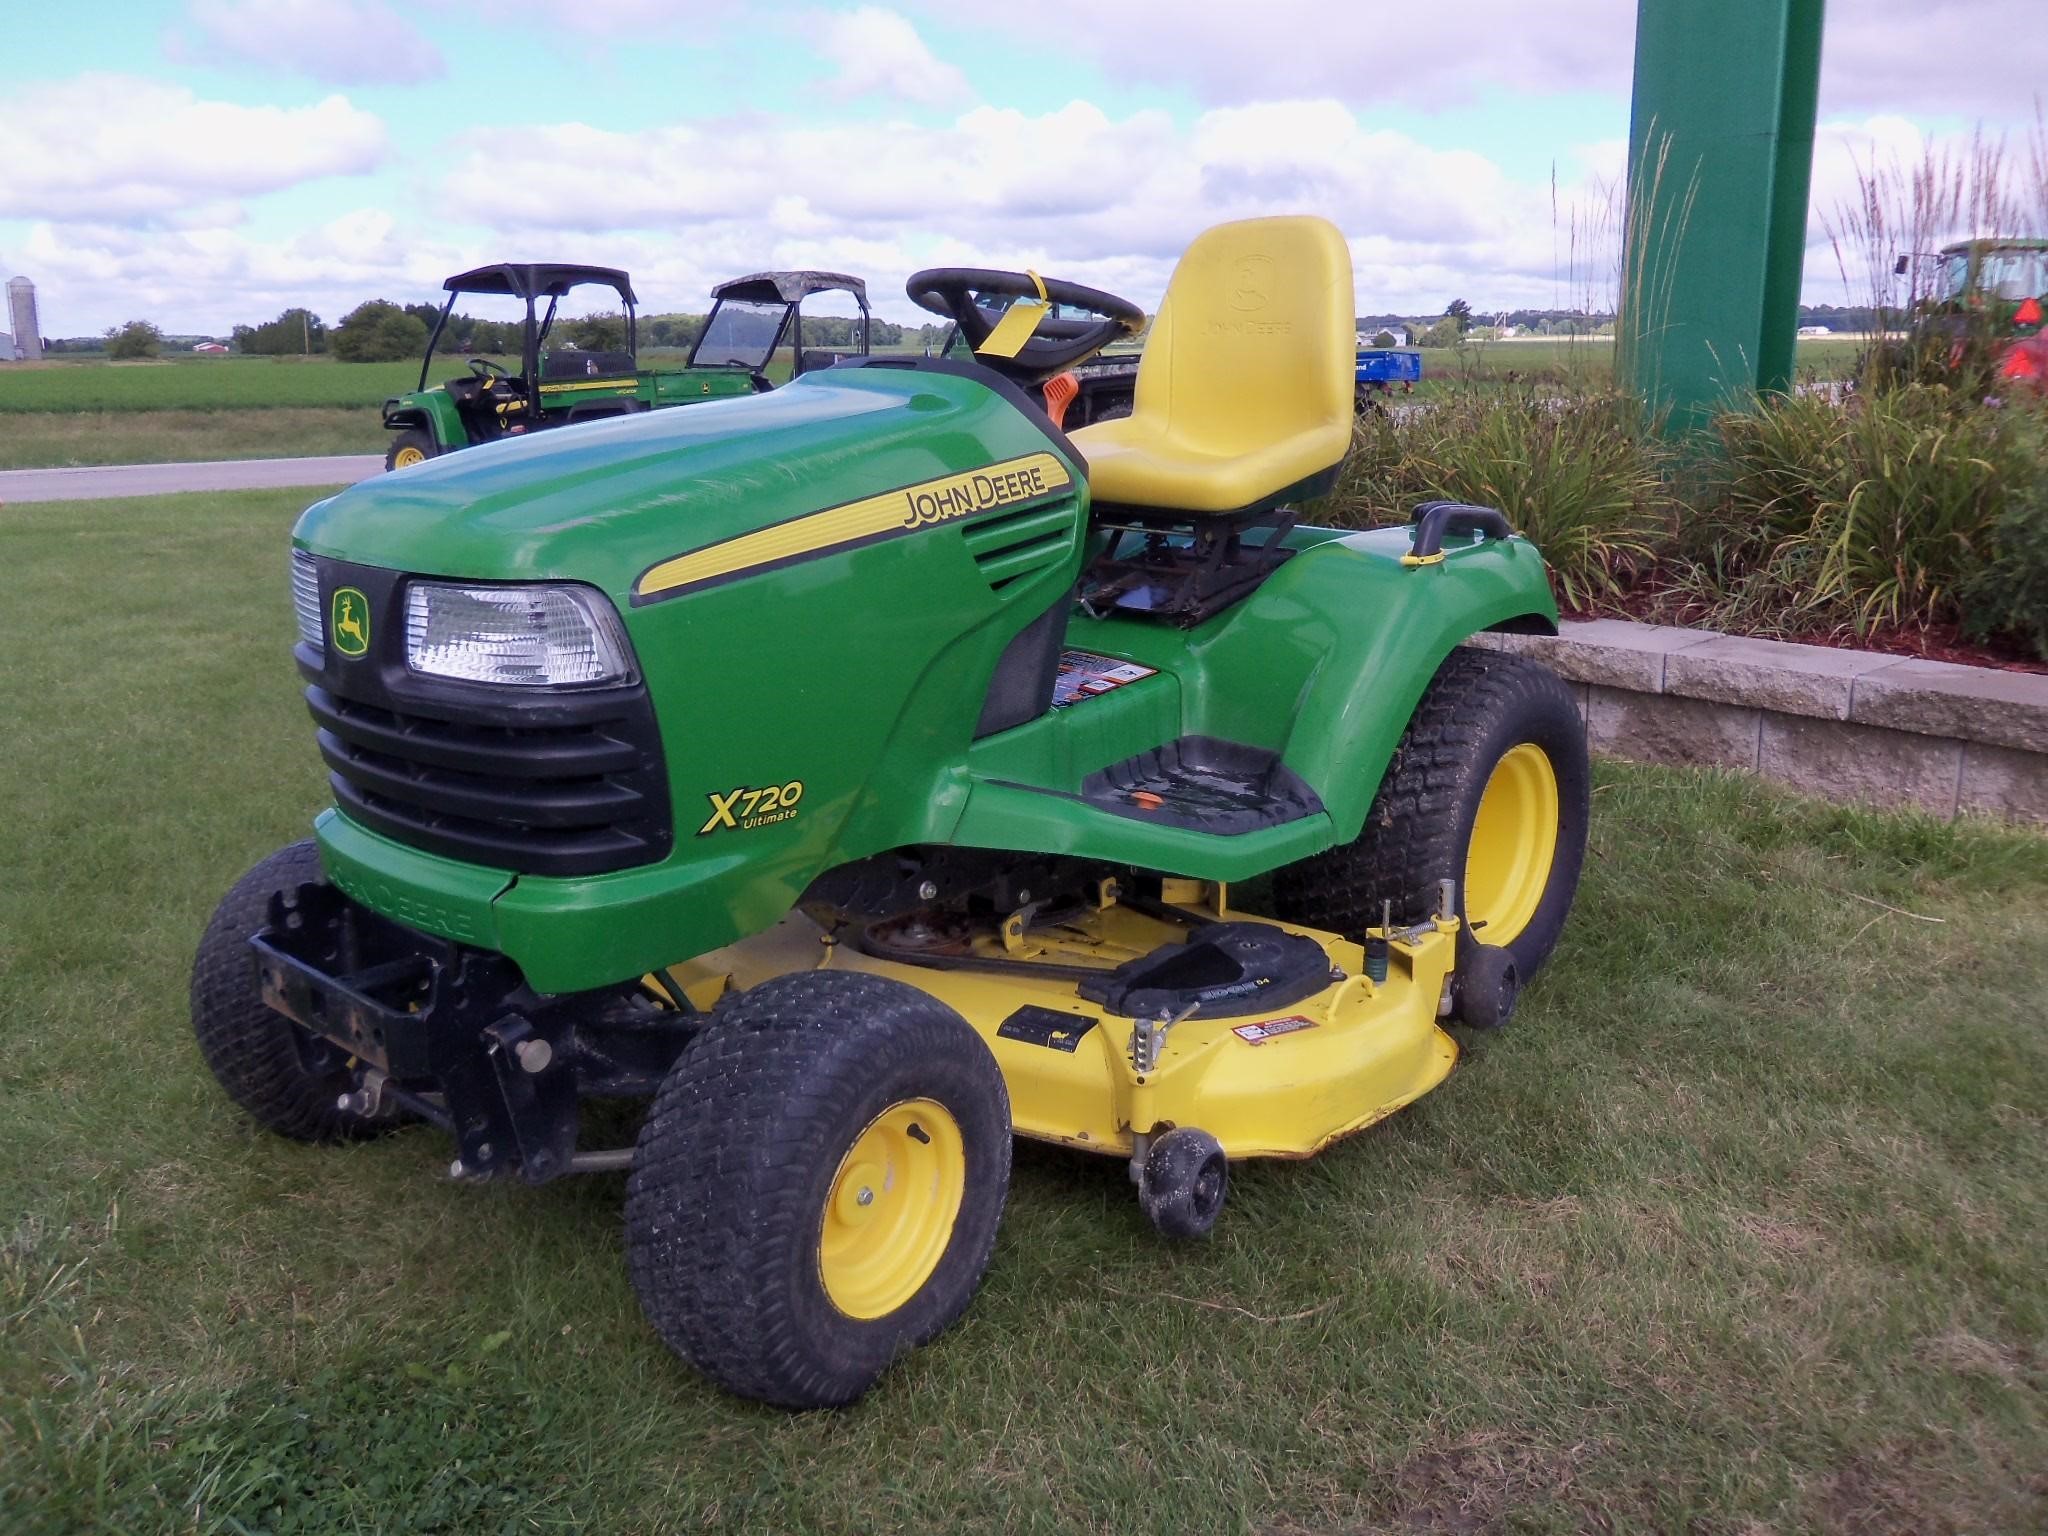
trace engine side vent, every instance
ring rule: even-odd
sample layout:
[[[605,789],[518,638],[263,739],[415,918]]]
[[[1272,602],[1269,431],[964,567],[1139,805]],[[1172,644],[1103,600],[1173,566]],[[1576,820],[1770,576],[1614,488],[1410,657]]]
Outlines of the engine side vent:
[[[1049,506],[1036,506],[977,522],[962,530],[965,544],[991,589],[999,593],[1041,571],[1062,563],[1073,552],[1078,523],[1073,501],[1064,500]]]

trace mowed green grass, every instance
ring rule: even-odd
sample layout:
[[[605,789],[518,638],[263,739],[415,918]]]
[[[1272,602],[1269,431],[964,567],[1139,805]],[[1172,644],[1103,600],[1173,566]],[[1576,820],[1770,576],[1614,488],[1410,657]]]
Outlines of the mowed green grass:
[[[41,412],[0,415],[0,469],[59,467],[384,452],[391,438],[378,412],[355,407],[292,407],[275,409]]]
[[[1426,395],[1462,385],[1528,384],[1536,387],[1605,388],[1613,382],[1615,347],[1611,338],[1515,338],[1499,341],[1474,341],[1461,348],[1422,348],[1424,379],[1419,391]],[[1797,339],[1795,350],[1795,382],[1847,378],[1870,343],[1845,336]]]
[[[212,1086],[189,1038],[184,991],[192,945],[215,899],[245,865],[304,832],[323,784],[287,653],[284,536],[309,491],[22,507],[0,512],[0,870],[0,1530],[30,1536],[99,1532],[1261,1531],[2028,1532],[2048,1526],[2048,850],[2039,835],[1826,808],[1732,777],[1602,766],[1586,880],[1566,941],[1508,1033],[1476,1044],[1438,1092],[1305,1165],[1242,1165],[1213,1240],[1173,1247],[1150,1234],[1120,1165],[1025,1145],[992,1270],[967,1319],[847,1412],[794,1417],[724,1398],[664,1351],[640,1320],[620,1252],[620,1179],[481,1189],[445,1183],[446,1145],[425,1130],[346,1150],[302,1148],[258,1133]]]
[[[358,407],[373,412],[386,398],[418,387],[419,360],[388,363],[339,363],[324,357],[189,357],[129,362],[82,361],[0,369],[0,413],[187,410],[251,410],[311,407]],[[437,358],[436,379],[462,373],[462,359]]]
[[[418,385],[419,361],[362,364],[340,363],[325,357],[189,357],[127,363],[81,360],[22,367],[0,367],[0,415],[17,412],[244,410],[337,406],[372,408]],[[1424,353],[1425,378],[1574,377],[1609,377],[1614,347],[1611,341],[1547,339],[1476,342],[1463,349],[1426,349]],[[1798,367],[1825,375],[1840,371],[1864,344],[1822,337],[1798,343]],[[464,364],[460,356],[438,354],[430,371],[433,381],[461,375]],[[650,365],[683,365],[684,350],[648,348],[643,360]],[[915,344],[878,351],[916,351]]]
[[[342,364],[327,358],[184,358],[132,363],[74,359],[27,367],[0,367],[0,469],[383,452],[390,442],[378,409],[386,399],[417,387],[420,363]],[[682,367],[688,358],[685,348],[647,348],[641,355],[645,366]],[[464,358],[440,352],[429,371],[432,382],[462,375]],[[769,367],[771,378],[788,378],[786,354]],[[885,352],[915,351],[915,346],[876,349]]]

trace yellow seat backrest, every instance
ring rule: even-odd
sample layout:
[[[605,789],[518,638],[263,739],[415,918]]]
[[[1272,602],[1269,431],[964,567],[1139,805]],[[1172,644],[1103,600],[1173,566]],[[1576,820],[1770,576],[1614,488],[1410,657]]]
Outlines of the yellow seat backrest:
[[[1341,231],[1321,217],[1291,216],[1228,222],[1201,233],[1182,256],[1157,314],[1138,369],[1133,416],[1079,430],[1074,439],[1089,458],[1098,500],[1214,511],[1250,506],[1341,463],[1349,448],[1354,417],[1355,303],[1349,251]]]

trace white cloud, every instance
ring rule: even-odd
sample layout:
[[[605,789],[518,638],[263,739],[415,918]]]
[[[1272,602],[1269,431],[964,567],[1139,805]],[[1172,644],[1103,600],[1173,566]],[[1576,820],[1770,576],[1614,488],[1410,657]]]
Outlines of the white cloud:
[[[487,21],[491,27],[520,30],[541,43],[568,33],[603,44],[618,43],[638,48],[682,39],[701,44],[707,34],[737,15],[753,21],[769,8],[742,0],[492,0]],[[429,8],[466,26],[480,25],[476,0],[423,0]]]
[[[165,84],[109,75],[21,89],[0,99],[0,219],[43,220],[7,263],[32,271],[78,332],[143,311],[181,329],[263,317],[298,301],[335,314],[368,296],[427,297],[444,274],[490,258],[582,258],[629,266],[649,307],[701,309],[711,282],[758,267],[826,265],[863,274],[887,317],[919,318],[899,294],[909,270],[937,263],[1038,267],[1154,304],[1185,241],[1210,222],[1274,212],[1317,211],[1350,234],[1362,311],[1435,312],[1455,293],[1483,305],[1604,303],[1611,294],[1623,140],[1568,147],[1537,105],[1525,134],[1557,152],[1562,186],[1511,175],[1485,154],[1436,148],[1428,140],[1497,124],[1498,114],[1459,119],[1457,106],[1498,90],[1591,92],[1611,102],[1612,124],[1577,131],[1618,135],[1625,125],[1634,0],[1471,0],[1432,9],[1265,0],[1253,11],[1199,0],[1040,0],[1028,13],[994,0],[793,0],[773,13],[720,0],[498,0],[500,20],[552,40],[546,70],[623,47],[667,49],[682,80],[713,69],[763,106],[757,116],[697,118],[684,98],[664,125],[622,132],[602,90],[572,95],[511,83],[493,130],[413,147],[405,182],[346,194],[387,206],[340,214],[292,239],[258,239],[240,225],[243,201],[317,177],[366,173],[390,158],[383,124],[339,95],[308,108],[232,107]],[[1861,0],[1830,15],[1814,205],[1829,212],[1855,189],[1854,160],[1917,157],[1930,121],[2033,122],[2035,0]],[[319,16],[418,15],[419,1],[191,0],[193,16],[249,24],[235,48],[296,70],[324,47],[323,68],[371,70]],[[1030,112],[974,100],[960,71],[933,54],[917,27],[939,21],[987,37],[987,57],[1098,65],[1101,100]],[[1809,294],[1839,297],[1836,264],[1816,216],[1807,261]],[[1155,84],[1209,104],[1192,115],[1114,105]],[[959,108],[953,121],[929,128],[875,115],[874,102]],[[474,16],[455,0],[424,0],[436,28]],[[387,58],[398,31],[356,27]],[[784,112],[790,90],[814,97],[812,111]],[[590,113],[590,122],[533,122],[552,113]],[[506,160],[505,129],[517,129],[517,163]]]
[[[1092,56],[1109,76],[1190,90],[1204,102],[1232,103],[1303,96],[1327,96],[1371,107],[1397,102],[1435,107],[1465,102],[1506,82],[1539,92],[1569,89],[1626,93],[1633,46],[1634,0],[1462,0],[1455,5],[1367,4],[1352,0],[1260,0],[1257,5],[1201,0],[1043,0],[1021,8],[1007,0],[902,0],[911,9],[944,16],[957,26],[982,28],[995,47],[1007,42]]]
[[[954,105],[971,98],[970,86],[958,68],[935,57],[912,24],[897,11],[864,5],[848,12],[832,12],[820,18],[817,49],[836,71],[827,89],[842,100],[874,93],[931,106]]]
[[[845,262],[868,276],[884,313],[909,318],[899,285],[911,270],[931,263],[1037,267],[1156,302],[1175,258],[1197,230],[1224,219],[1288,212],[1319,212],[1352,235],[1366,307],[1441,307],[1453,288],[1483,288],[1500,302],[1548,302],[1554,292],[1549,188],[1518,184],[1478,153],[1436,150],[1396,131],[1370,128],[1336,101],[1291,101],[1210,111],[1183,129],[1166,112],[1138,111],[1118,119],[1085,102],[1037,115],[979,106],[940,129],[870,121],[817,128],[766,121],[696,123],[624,134],[570,123],[530,131],[517,178],[505,177],[493,145],[477,140],[458,156],[438,199],[447,212],[537,244],[537,232],[573,233],[683,231],[688,238],[649,241],[659,273],[687,280],[689,303],[715,278],[779,261],[801,266]]]
[[[1030,266],[1155,304],[1186,241],[1213,221],[1281,212],[1316,212],[1332,219],[1351,236],[1362,309],[1435,313],[1456,293],[1485,304],[1548,303],[1556,296],[1548,188],[1516,183],[1482,155],[1433,149],[1397,132],[1369,128],[1336,102],[1306,100],[1216,110],[1183,127],[1162,111],[1112,115],[1080,101],[1044,115],[980,107],[933,131],[879,121],[810,128],[766,120],[697,123],[625,134],[569,123],[529,131],[516,177],[484,138],[455,148],[452,169],[417,217],[357,209],[289,241],[258,240],[230,227],[131,230],[104,217],[38,226],[20,263],[43,283],[52,331],[75,335],[141,312],[177,329],[223,328],[305,302],[330,318],[367,297],[430,298],[444,275],[490,259],[585,259],[628,267],[648,310],[701,310],[712,282],[773,266],[825,266],[866,276],[879,313],[899,321],[924,318],[901,294],[908,273],[928,265]]]
[[[203,63],[216,51],[231,58],[300,74],[330,84],[413,83],[442,77],[447,67],[436,47],[383,0],[190,0],[190,18],[203,35],[198,44],[176,39],[173,50],[184,62]]]
[[[227,332],[234,324],[266,321],[287,308],[305,303],[331,321],[366,298],[385,297],[408,302],[438,297],[440,279],[483,258],[424,229],[403,227],[384,209],[354,209],[284,240],[261,240],[230,229],[147,230],[102,223],[35,224],[18,256],[19,267],[36,274],[45,329],[56,335],[87,335],[139,314],[175,330]]]
[[[2031,118],[2043,90],[2044,16],[2040,0],[1860,0],[1828,8],[1823,44],[1821,100],[1823,115],[1877,112],[1952,116],[1963,120],[2017,123]]]
[[[338,95],[301,108],[249,107],[201,99],[186,89],[123,75],[83,75],[68,81],[31,87],[0,103],[0,217],[191,223],[196,208],[278,190],[316,177],[370,172],[383,159],[387,145],[382,122]],[[230,215],[216,205],[202,222],[221,223]]]
[[[1637,0],[1459,0],[1451,5],[1367,4],[1354,0],[1261,0],[1256,6],[1207,0],[1040,0],[1023,10],[1008,0],[898,0],[906,10],[981,29],[994,41],[1032,42],[1091,57],[1107,76],[1192,91],[1202,102],[1232,103],[1297,96],[1331,96],[1373,111],[1392,105],[1436,109],[1467,104],[1503,87],[1538,95],[1567,91],[1629,96]],[[1828,7],[1823,42],[1823,110],[1831,113],[1902,111],[2012,121],[2028,118],[2042,88],[2043,17],[2041,0],[1857,0]]]

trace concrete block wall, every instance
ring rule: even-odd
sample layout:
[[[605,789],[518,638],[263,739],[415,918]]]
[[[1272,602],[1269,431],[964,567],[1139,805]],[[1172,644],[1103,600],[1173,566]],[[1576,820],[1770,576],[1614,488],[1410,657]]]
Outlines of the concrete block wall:
[[[1817,796],[1894,807],[1913,806],[1947,819],[1968,812],[2048,826],[2048,676],[1731,636],[1717,632],[1605,620],[1564,623],[1557,637],[1483,634],[1474,643],[1541,659],[1576,685],[1593,752],[1644,762],[1721,766],[1749,770]]]

